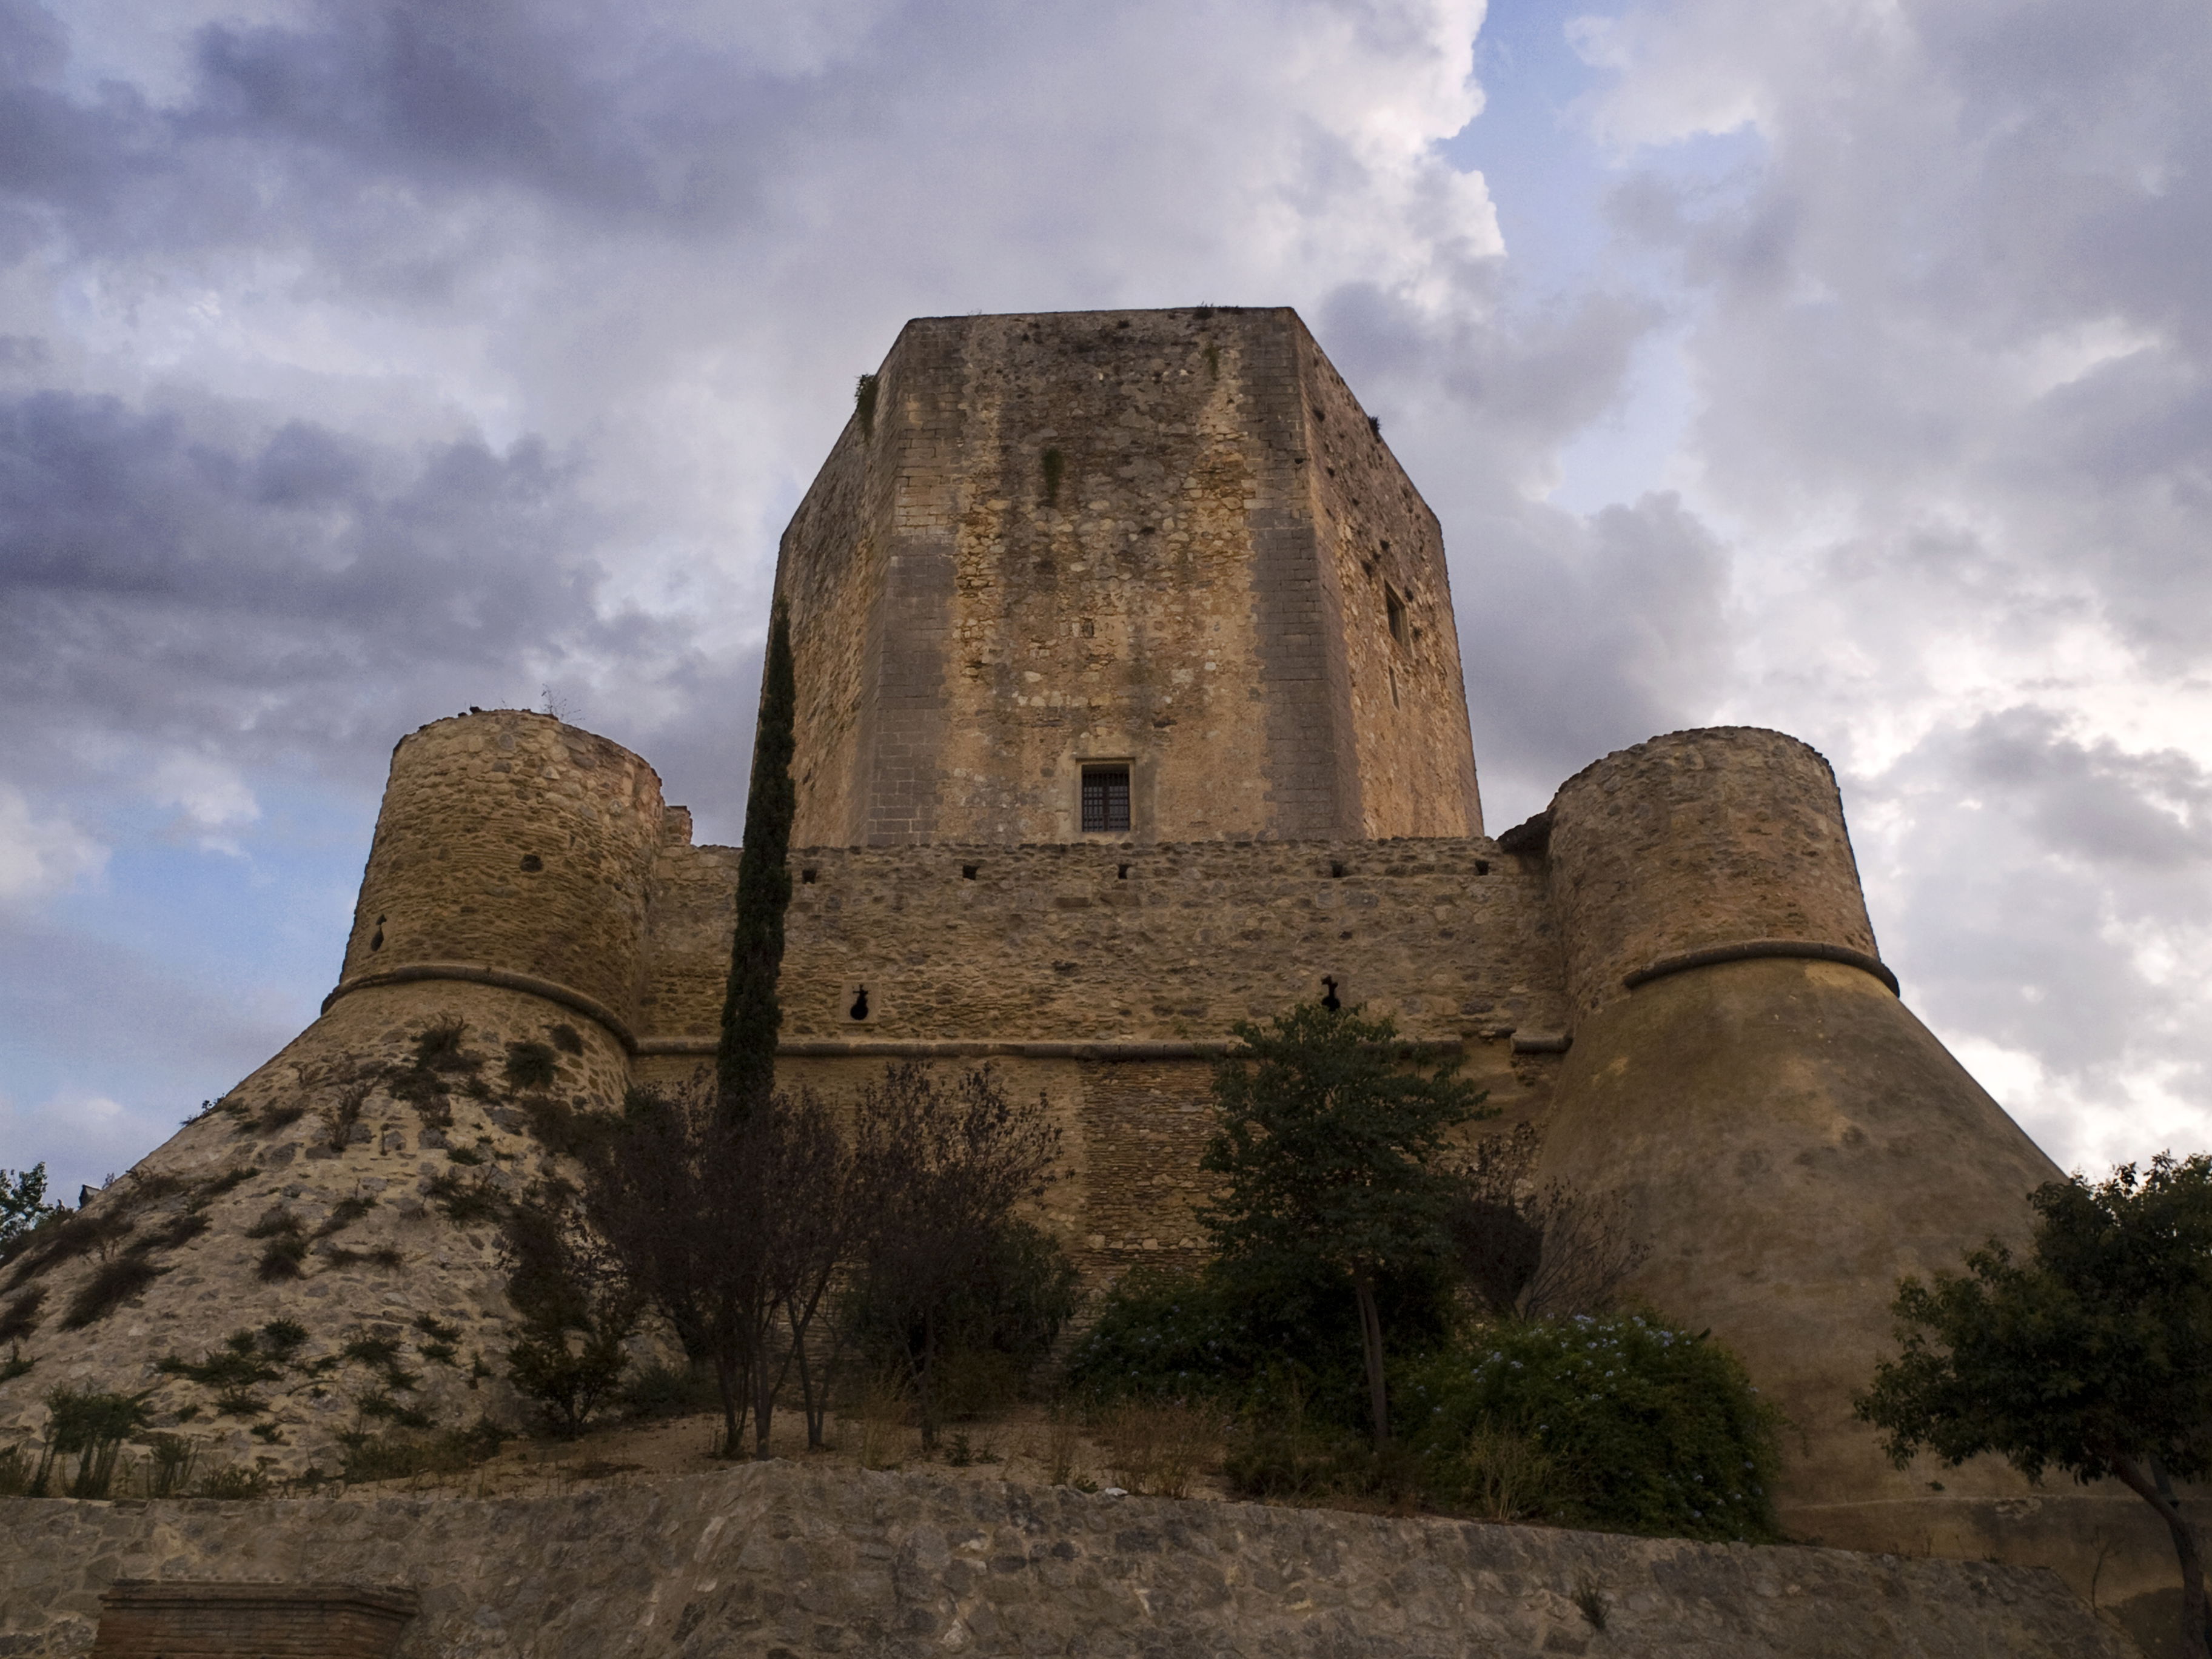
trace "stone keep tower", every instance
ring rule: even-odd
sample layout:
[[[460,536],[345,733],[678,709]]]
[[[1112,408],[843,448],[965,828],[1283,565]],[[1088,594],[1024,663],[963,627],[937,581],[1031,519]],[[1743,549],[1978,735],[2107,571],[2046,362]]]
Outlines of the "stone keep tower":
[[[777,592],[791,617],[799,695],[797,844],[1048,843],[1096,835],[1144,842],[1471,836],[1482,828],[1454,619],[1438,523],[1293,311],[1199,309],[916,319],[902,332],[782,539]]]

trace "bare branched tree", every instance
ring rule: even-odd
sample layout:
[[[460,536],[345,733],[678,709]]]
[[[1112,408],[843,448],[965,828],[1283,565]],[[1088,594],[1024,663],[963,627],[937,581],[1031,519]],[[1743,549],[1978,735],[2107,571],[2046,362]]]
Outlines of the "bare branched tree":
[[[1543,1139],[1535,1126],[1525,1123],[1476,1144],[1462,1168],[1462,1188],[1447,1224],[1468,1290],[1480,1305],[1493,1315],[1518,1314],[1534,1317],[1602,1311],[1611,1305],[1621,1285],[1649,1255],[1649,1247],[1633,1236],[1619,1199],[1588,1195],[1559,1181],[1538,1184],[1534,1174]]]
[[[778,1094],[742,1118],[720,1112],[712,1090],[702,1082],[691,1087],[633,1089],[618,1122],[586,1153],[582,1201],[590,1222],[641,1293],[668,1319],[692,1359],[712,1364],[720,1394],[725,1421],[724,1455],[739,1456],[744,1420],[752,1421],[756,1455],[767,1456],[775,1401],[794,1351],[777,1340],[794,1291],[803,1303],[799,1337],[848,1245],[837,1232],[846,1158],[826,1115],[810,1094]]]
[[[865,1238],[871,1218],[861,1169],[817,1099],[804,1091],[771,1103],[785,1118],[775,1162],[781,1183],[782,1204],[763,1222],[771,1228],[767,1264],[770,1289],[781,1310],[789,1340],[778,1375],[795,1362],[799,1377],[810,1449],[823,1445],[823,1420],[840,1346],[832,1321],[830,1350],[817,1365],[811,1352],[812,1328],[841,1272],[849,1266]]]
[[[994,1249],[1019,1204],[1042,1193],[1059,1150],[1060,1132],[1049,1121],[1042,1095],[1032,1104],[1011,1098],[988,1068],[971,1069],[947,1083],[918,1063],[890,1065],[882,1081],[864,1090],[856,1115],[854,1155],[860,1198],[868,1216],[857,1294],[875,1319],[896,1331],[919,1401],[924,1444],[934,1444],[938,1424],[934,1382],[948,1313],[965,1287],[986,1274]]]

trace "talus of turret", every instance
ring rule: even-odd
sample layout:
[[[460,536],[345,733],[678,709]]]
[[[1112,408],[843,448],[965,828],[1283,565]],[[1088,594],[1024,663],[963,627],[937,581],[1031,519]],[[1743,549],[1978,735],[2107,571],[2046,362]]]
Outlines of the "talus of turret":
[[[1963,1252],[1994,1237],[2019,1241],[2029,1230],[2028,1192],[2059,1172],[1905,1006],[1875,951],[1832,770],[1813,749],[1771,731],[1723,728],[1674,733],[1606,757],[1563,786],[1551,809],[1547,878],[1561,926],[1575,1024],[1543,1158],[1542,1175],[1617,1205],[1629,1231],[1651,1248],[1629,1290],[1693,1329],[1711,1327],[1789,1417],[1784,1512],[1927,1498],[1927,1475],[1894,1471],[1870,1428],[1852,1420],[1851,1397],[1894,1347],[1890,1309],[1900,1276],[1958,1269]],[[1994,1463],[1947,1475],[1947,1492],[2017,1495],[2024,1484]],[[1926,1547],[1925,1516],[1898,1513],[1875,1527],[1913,1534],[1853,1539],[1875,1547]]]

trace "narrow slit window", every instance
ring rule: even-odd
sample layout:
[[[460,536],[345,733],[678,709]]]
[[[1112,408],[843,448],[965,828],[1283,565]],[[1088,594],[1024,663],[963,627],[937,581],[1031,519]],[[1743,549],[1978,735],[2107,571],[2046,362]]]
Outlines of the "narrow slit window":
[[[1384,592],[1388,629],[1394,641],[1402,643],[1407,640],[1407,620],[1405,602],[1395,589],[1386,584]]]
[[[1085,833],[1127,833],[1130,829],[1130,769],[1126,765],[1111,766],[1086,766],[1082,769],[1080,794],[1081,827]]]

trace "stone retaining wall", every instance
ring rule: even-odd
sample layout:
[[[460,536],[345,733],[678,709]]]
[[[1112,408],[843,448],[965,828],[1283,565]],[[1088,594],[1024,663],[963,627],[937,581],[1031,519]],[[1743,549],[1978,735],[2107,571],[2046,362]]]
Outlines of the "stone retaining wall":
[[[91,1649],[103,1591],[118,1578],[313,1581],[343,1573],[365,1586],[405,1586],[421,1597],[398,1650],[402,1659],[848,1655],[1316,1656],[1594,1656],[1934,1659],[1954,1656],[2128,1659],[2135,1651],[2045,1571],[1789,1547],[1753,1547],[1249,1505],[1093,1496],[917,1474],[861,1474],[784,1462],[547,1498],[469,1502],[444,1498],[111,1504],[0,1499],[0,1656],[58,1659]]]

